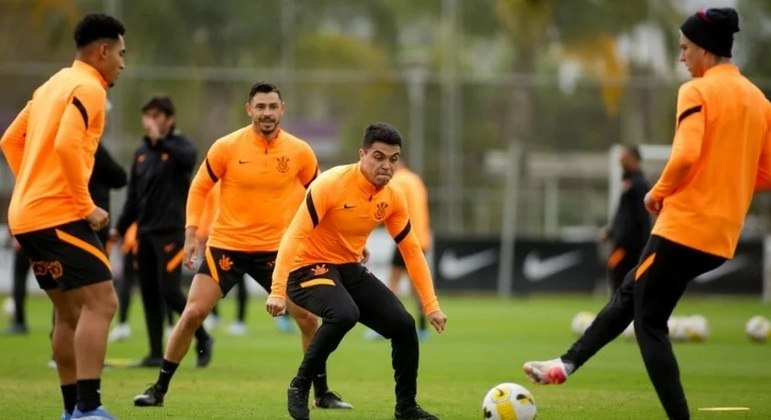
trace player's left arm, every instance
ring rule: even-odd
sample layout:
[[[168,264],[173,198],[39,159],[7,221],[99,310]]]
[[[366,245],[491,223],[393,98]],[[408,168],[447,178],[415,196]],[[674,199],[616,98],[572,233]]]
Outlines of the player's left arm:
[[[686,83],[680,88],[678,96],[676,129],[672,147],[671,155],[659,179],[648,194],[651,200],[659,203],[676,190],[689,175],[692,168],[700,156],[705,128],[705,116],[702,110],[704,102],[699,92],[693,83]]]
[[[440,310],[438,299],[435,293],[429,267],[420,245],[418,238],[411,225],[405,199],[401,192],[393,188],[392,203],[394,209],[385,221],[385,226],[394,239],[403,258],[410,278],[420,298],[424,312],[427,315]]]
[[[106,91],[101,86],[85,84],[74,88],[71,101],[65,107],[54,142],[54,149],[59,158],[62,171],[80,215],[85,217],[92,213],[96,207],[90,195],[88,188],[88,182],[93,168],[89,168],[86,162],[93,161],[97,145],[87,141],[89,135],[88,128],[94,124],[102,127],[105,109]]]
[[[29,116],[29,110],[31,105],[31,101],[29,101],[7,129],[0,140],[0,145],[13,174],[17,175],[20,167],[25,145],[26,135]]]
[[[298,174],[298,179],[302,186],[307,189],[314,180],[316,179],[320,172],[317,158],[310,146],[303,142],[302,147],[302,151],[299,155],[300,163],[300,170]]]

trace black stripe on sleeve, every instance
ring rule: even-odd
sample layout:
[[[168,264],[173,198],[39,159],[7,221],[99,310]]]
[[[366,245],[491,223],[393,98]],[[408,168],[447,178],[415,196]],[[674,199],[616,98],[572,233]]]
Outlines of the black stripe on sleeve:
[[[309,180],[307,184],[304,185],[305,189],[307,189],[312,182],[317,178],[319,172],[317,167],[314,175],[311,180]]]
[[[218,182],[218,178],[211,167],[209,163],[208,159],[206,159],[206,166],[208,173],[210,177],[214,183]]]
[[[687,117],[691,115],[692,114],[697,113],[701,111],[702,107],[701,105],[697,105],[697,106],[692,107],[682,112],[678,118],[678,125]]]
[[[407,224],[405,227],[394,239],[397,245],[407,236],[411,229],[411,223],[409,220]]]
[[[319,224],[319,220],[318,215],[316,211],[310,191],[306,194],[306,203],[308,210],[309,213],[311,217],[314,228]]]
[[[88,128],[89,124],[88,122],[89,120],[86,108],[85,107],[82,103],[77,97],[73,97],[73,101],[72,102],[75,107],[79,110],[84,121],[85,127]]]

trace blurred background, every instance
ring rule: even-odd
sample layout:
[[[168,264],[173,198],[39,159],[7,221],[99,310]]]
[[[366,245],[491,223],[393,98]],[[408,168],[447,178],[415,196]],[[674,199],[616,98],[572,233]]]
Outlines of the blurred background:
[[[0,0],[0,128],[5,129],[37,86],[59,68],[70,65],[74,51],[72,29],[85,12],[102,11],[119,17],[126,25],[126,69],[108,97],[113,106],[103,142],[126,168],[141,138],[140,107],[152,94],[167,93],[176,101],[178,128],[197,142],[200,161],[211,141],[249,123],[243,109],[251,83],[260,80],[272,81],[282,89],[287,108],[282,124],[287,130],[311,142],[324,168],[355,161],[364,126],[373,121],[388,121],[399,128],[405,139],[404,157],[428,185],[434,234],[451,238],[500,237],[501,231],[517,238],[555,240],[593,239],[599,226],[606,224],[614,204],[612,170],[617,164],[609,150],[616,143],[667,145],[672,141],[677,87],[689,77],[678,60],[678,29],[685,17],[702,7],[733,6],[739,11],[741,31],[734,42],[734,58],[741,70],[768,94],[771,90],[771,2],[765,0],[701,1],[691,0],[221,0]],[[768,228],[769,198],[759,195],[747,224],[746,236],[758,236]],[[13,180],[3,159],[0,169],[0,216],[4,219]],[[653,182],[667,156],[647,160],[646,173]],[[114,198],[112,213],[118,212],[123,200]]]

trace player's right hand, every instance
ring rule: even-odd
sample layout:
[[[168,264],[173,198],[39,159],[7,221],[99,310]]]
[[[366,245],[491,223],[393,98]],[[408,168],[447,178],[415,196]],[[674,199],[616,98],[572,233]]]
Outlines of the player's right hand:
[[[203,248],[200,241],[195,236],[195,231],[193,228],[193,235],[186,233],[183,248],[183,264],[189,269],[194,271],[197,269],[197,265],[202,253]]]
[[[87,215],[85,219],[89,224],[93,230],[97,231],[109,225],[109,215],[107,211],[97,206],[91,213]]]
[[[286,300],[282,298],[274,296],[269,296],[266,302],[266,309],[268,313],[272,316],[278,316],[284,314],[286,310]]]
[[[444,331],[447,320],[447,316],[440,310],[437,310],[427,315],[428,320],[438,333],[442,333]]]

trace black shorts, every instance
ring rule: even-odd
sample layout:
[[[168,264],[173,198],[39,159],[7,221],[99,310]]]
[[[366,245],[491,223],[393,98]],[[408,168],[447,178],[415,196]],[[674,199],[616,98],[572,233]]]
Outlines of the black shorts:
[[[20,244],[29,254],[32,268],[40,288],[45,290],[57,288],[69,290],[112,279],[110,264],[103,246],[96,233],[85,220],[81,220],[46,229],[14,235]]]
[[[277,252],[252,252],[234,251],[211,247],[206,247],[204,254],[204,260],[197,272],[211,277],[218,283],[224,297],[242,278],[244,274],[248,274],[269,293],[271,289],[273,268],[274,268]]]

